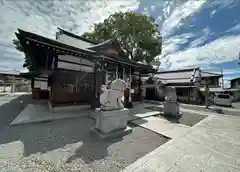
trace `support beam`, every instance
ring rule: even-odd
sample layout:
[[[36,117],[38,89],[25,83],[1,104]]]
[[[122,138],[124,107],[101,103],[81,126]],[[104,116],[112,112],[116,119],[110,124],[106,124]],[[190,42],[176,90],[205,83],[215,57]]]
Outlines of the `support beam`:
[[[116,66],[116,79],[118,79],[118,66]]]
[[[108,83],[108,72],[106,70],[105,75],[105,85],[109,84]]]
[[[123,80],[126,81],[125,71],[125,67],[123,65],[123,75],[122,73],[123,77]]]
[[[131,68],[129,68],[129,104],[131,104],[132,103],[131,90],[132,77]]]

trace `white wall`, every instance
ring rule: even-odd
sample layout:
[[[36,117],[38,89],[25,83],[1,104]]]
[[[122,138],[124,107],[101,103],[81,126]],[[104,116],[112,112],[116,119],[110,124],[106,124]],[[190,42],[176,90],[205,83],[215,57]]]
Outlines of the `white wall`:
[[[58,62],[58,68],[63,69],[73,70],[77,71],[81,71],[91,73],[95,72],[94,71],[94,63],[86,59],[81,58],[69,55],[59,55],[58,58],[59,60],[63,60],[67,62],[59,61]],[[78,63],[79,64],[67,63],[70,62]],[[84,66],[84,63],[86,65],[90,65],[88,66]],[[79,65],[82,64],[83,64],[83,65]]]
[[[78,57],[69,55],[60,55],[59,54],[58,59],[61,60],[77,63],[80,64],[91,65],[89,66],[94,66],[94,63],[92,61]]]
[[[94,46],[94,44],[80,40],[73,37],[67,36],[69,35],[61,34],[57,39],[59,42],[69,45],[79,48],[85,48],[83,49],[88,48]]]
[[[40,88],[42,90],[48,90],[48,78],[41,78],[43,77],[47,77],[47,75],[40,75],[40,76],[35,78],[34,83],[34,88]]]

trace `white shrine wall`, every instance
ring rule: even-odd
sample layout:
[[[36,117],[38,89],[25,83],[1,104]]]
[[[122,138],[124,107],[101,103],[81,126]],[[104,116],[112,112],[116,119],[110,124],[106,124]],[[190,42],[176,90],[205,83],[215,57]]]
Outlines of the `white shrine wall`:
[[[73,56],[69,55],[59,55],[58,58],[58,62],[57,67],[61,69],[64,69],[77,71],[81,71],[91,73],[95,72],[94,71],[94,63],[89,60],[78,57]]]
[[[40,88],[42,90],[48,90],[48,75],[46,75],[42,74],[34,78],[34,88]]]

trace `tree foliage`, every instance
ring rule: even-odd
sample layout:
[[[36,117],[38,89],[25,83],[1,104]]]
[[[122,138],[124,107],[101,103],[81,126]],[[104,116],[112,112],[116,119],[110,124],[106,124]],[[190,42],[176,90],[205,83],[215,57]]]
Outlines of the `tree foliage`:
[[[147,16],[136,12],[129,11],[124,13],[122,12],[116,13],[111,15],[106,19],[102,22],[94,25],[94,29],[92,32],[88,32],[83,34],[84,37],[94,41],[101,42],[109,39],[116,38],[119,40],[123,49],[132,60],[144,62],[145,60],[148,64],[153,61],[155,57],[161,53],[161,38],[160,33],[155,22],[153,18]]]

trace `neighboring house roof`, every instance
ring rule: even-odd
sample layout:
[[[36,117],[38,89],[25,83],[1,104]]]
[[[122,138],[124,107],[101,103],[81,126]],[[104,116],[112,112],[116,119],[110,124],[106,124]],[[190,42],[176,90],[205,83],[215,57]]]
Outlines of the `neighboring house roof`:
[[[238,78],[234,78],[230,80],[231,82],[236,80],[240,79],[240,77],[236,77]]]
[[[167,71],[157,72],[154,76],[164,81],[169,84],[182,84],[187,83],[185,84],[191,83],[191,79],[194,71],[196,69],[201,69],[199,68],[188,68],[190,69],[185,69],[177,70]],[[206,72],[202,71],[201,73],[201,77],[206,78],[211,77],[215,77],[219,78],[223,76],[221,74]],[[145,77],[147,76],[142,76]]]
[[[220,92],[229,91],[226,89],[224,89],[220,87],[215,87],[217,88],[209,88],[209,92]],[[205,89],[203,86],[201,89],[200,87],[200,91],[205,91]]]
[[[209,88],[209,92],[229,92],[240,91],[240,89],[232,89],[226,88],[217,87],[213,88]],[[203,87],[199,89],[201,90],[199,91],[205,91],[205,88]]]
[[[16,70],[4,70],[0,69],[0,74],[9,75],[20,75],[20,71]]]
[[[198,68],[189,68],[191,69],[186,69],[170,71],[158,72],[154,75],[157,77],[165,79],[184,79],[191,78],[193,73],[194,69],[200,69]],[[219,78],[223,76],[221,74],[213,73],[202,71],[201,73],[201,77],[207,78],[205,77],[219,77]]]
[[[205,78],[208,77],[218,77],[220,78],[224,75],[221,74],[209,72],[206,72],[202,71],[201,74],[201,76]]]
[[[180,84],[187,83],[191,83],[191,78],[193,73],[195,69],[200,69],[198,68],[189,68],[191,69],[186,69],[178,70],[168,71],[158,72],[153,76],[165,81],[165,83],[170,84],[175,84],[173,83]]]
[[[174,79],[170,80],[172,79],[166,80],[165,78],[165,81],[169,84],[174,84],[175,83],[180,84],[187,83],[191,83],[191,82],[190,78],[186,79]]]

